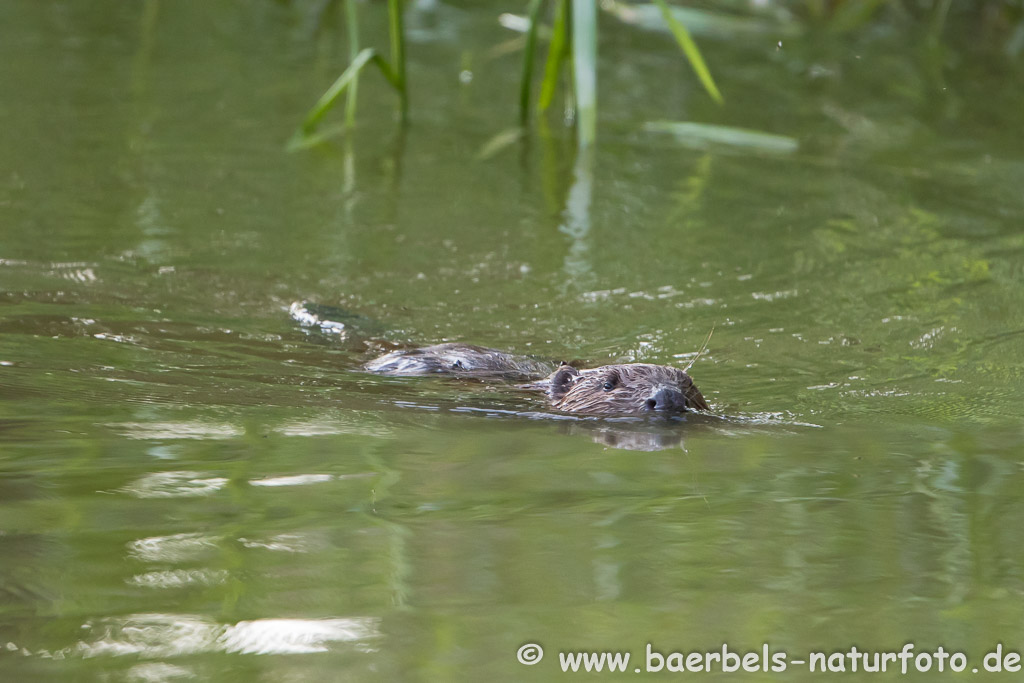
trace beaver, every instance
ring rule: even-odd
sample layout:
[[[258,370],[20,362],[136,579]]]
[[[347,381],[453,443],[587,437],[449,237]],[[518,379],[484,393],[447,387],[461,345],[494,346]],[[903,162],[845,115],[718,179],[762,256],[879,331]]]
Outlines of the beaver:
[[[521,387],[545,392],[550,406],[565,413],[602,416],[655,414],[670,415],[696,410],[708,411],[707,402],[686,371],[673,367],[642,363],[608,365],[590,369],[579,369],[566,363],[556,366],[547,362],[483,347],[458,343],[445,343],[436,345],[390,352],[366,363],[363,369],[373,373],[394,376],[417,376],[440,374],[462,377],[523,379],[537,380]]]
[[[396,376],[418,376],[440,374],[486,378],[497,378],[529,380],[549,376],[556,367],[552,364],[525,356],[520,356],[474,345],[458,343],[445,343],[426,347],[397,350],[381,356],[365,364],[363,368],[372,373]]]
[[[393,350],[365,363],[362,368],[369,373],[392,376],[415,376],[440,375],[487,380],[497,379],[526,381],[520,388],[545,392],[550,407],[566,413],[602,416],[633,415],[673,415],[696,410],[709,411],[706,401],[685,369],[644,363],[609,365],[583,370],[566,363],[561,364],[464,343],[444,343],[423,347]],[[304,327],[315,328],[353,344],[362,350],[387,348],[387,342],[368,343],[365,338],[383,330],[381,324],[367,317],[336,307],[298,301],[290,305],[289,315]],[[703,353],[710,338],[709,334],[697,356]]]

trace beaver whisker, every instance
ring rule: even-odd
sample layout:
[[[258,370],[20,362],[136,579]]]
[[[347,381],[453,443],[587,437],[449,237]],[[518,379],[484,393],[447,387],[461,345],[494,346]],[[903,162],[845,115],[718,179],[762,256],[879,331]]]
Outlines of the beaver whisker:
[[[705,351],[712,336],[715,329],[715,325],[713,325],[707,336],[702,346],[697,353],[686,366],[683,370],[684,372],[688,372],[689,370]]]

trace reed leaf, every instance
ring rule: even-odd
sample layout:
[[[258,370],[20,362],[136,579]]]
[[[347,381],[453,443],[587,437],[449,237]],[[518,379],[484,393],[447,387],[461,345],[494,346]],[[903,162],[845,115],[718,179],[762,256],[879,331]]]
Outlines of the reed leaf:
[[[683,121],[654,121],[644,124],[643,131],[670,134],[677,143],[688,148],[701,150],[716,146],[722,146],[778,154],[791,154],[798,150],[799,144],[796,138],[741,128]]]
[[[301,149],[316,144],[337,133],[335,129],[314,134],[315,129],[323,118],[334,106],[343,93],[349,93],[346,116],[346,126],[351,127],[354,123],[356,94],[355,90],[360,72],[370,63],[376,65],[390,85],[398,92],[400,100],[400,115],[403,122],[407,119],[408,105],[402,8],[401,0],[388,0],[392,63],[387,62],[374,48],[358,49],[358,32],[356,26],[356,14],[353,0],[348,0],[347,5],[347,20],[349,24],[349,39],[351,60],[348,67],[321,96],[311,109],[287,145],[289,150]]]
[[[596,4],[595,0],[572,0],[572,22],[573,89],[575,94],[577,137],[580,150],[590,147],[596,139],[597,99],[597,35]]]
[[[723,104],[724,100],[716,85],[698,48],[686,28],[673,14],[665,0],[654,0],[662,12],[663,18],[708,94],[719,104]]]
[[[345,0],[346,19],[348,38],[350,63],[355,60],[359,52],[359,36],[356,0]],[[358,73],[349,86],[347,91],[346,112],[346,125],[350,128],[354,126],[357,103],[358,79]]]
[[[329,126],[310,133],[304,133],[301,129],[296,131],[286,145],[287,152],[295,152],[311,148],[321,144],[335,137],[345,134],[349,129],[346,124],[340,124]]]
[[[553,100],[557,85],[559,74],[570,50],[569,13],[568,0],[558,0],[555,15],[552,35],[545,66],[545,71],[538,100],[538,109],[543,112],[549,108]]]
[[[319,122],[334,105],[337,100],[345,91],[348,86],[355,81],[359,73],[366,65],[372,61],[382,62],[382,59],[373,48],[366,48],[358,53],[345,70],[321,96],[304,119],[301,125],[301,133],[306,134],[311,133]]]
[[[372,48],[367,48],[360,51],[346,69],[324,93],[313,106],[303,121],[299,129],[289,143],[289,149],[301,148],[306,146],[320,121],[333,107],[342,94],[355,82],[360,71],[370,63],[377,66],[391,85],[401,92],[397,82],[397,77],[386,61]],[[322,134],[318,139],[326,137]]]
[[[388,0],[389,30],[391,53],[391,64],[394,70],[394,79],[389,78],[398,91],[400,99],[400,114],[403,122],[407,119],[408,109],[408,98],[406,74],[405,47],[402,0]]]
[[[520,125],[524,127],[529,123],[529,104],[536,49],[538,26],[538,19],[541,6],[541,0],[530,0],[527,16],[528,23],[526,34],[526,42],[524,51],[520,93]]]

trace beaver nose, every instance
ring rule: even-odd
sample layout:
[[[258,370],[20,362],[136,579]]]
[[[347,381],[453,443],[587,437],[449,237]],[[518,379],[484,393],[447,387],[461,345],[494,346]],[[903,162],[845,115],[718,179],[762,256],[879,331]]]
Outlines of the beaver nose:
[[[677,389],[670,387],[659,387],[646,401],[646,405],[649,410],[667,412],[683,412],[686,408],[686,402],[684,394]]]

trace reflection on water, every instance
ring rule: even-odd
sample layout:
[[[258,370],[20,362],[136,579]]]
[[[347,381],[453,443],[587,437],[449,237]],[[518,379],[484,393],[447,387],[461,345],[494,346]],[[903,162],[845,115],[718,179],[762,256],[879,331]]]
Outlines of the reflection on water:
[[[146,662],[134,666],[126,672],[126,680],[141,683],[159,683],[181,679],[195,678],[195,672],[187,668],[170,664],[165,662]]]
[[[209,496],[220,490],[228,483],[228,479],[222,477],[204,478],[197,472],[183,471],[179,472],[162,472],[149,474],[123,487],[122,491],[138,498],[164,498]]]
[[[221,625],[199,615],[169,614],[138,614],[120,618],[109,618],[85,623],[82,628],[91,634],[91,638],[62,651],[86,657],[131,655],[150,658],[175,657],[214,652],[245,654],[307,654],[323,652],[335,643],[351,643],[363,649],[372,648],[372,639],[379,637],[377,619],[359,617],[323,619],[265,619]]]
[[[279,534],[264,540],[259,540],[244,538],[237,539],[244,547],[291,553],[307,553],[322,549],[325,545],[324,541],[313,538],[310,534]]]
[[[272,477],[256,480],[251,480],[249,483],[254,486],[295,486],[327,482],[332,480],[334,477],[328,474],[304,474],[299,475],[276,477]]]
[[[197,439],[215,439],[236,437],[244,433],[239,428],[224,424],[211,424],[199,422],[152,422],[148,423],[122,423],[109,426],[129,438],[144,440]]]
[[[169,563],[189,561],[194,559],[206,552],[217,547],[218,537],[195,533],[182,533],[169,536],[142,538],[129,543],[129,553],[137,559],[147,562],[165,562]]]
[[[591,211],[593,190],[594,156],[587,150],[579,155],[573,171],[573,181],[567,196],[564,213],[564,221],[559,230],[567,235],[571,242],[565,257],[564,267],[567,283],[572,283],[577,286],[588,287],[593,280],[592,273],[593,266],[591,257],[588,253],[590,249]]]
[[[81,628],[91,636],[74,645],[55,650],[31,651],[12,642],[6,643],[5,650],[27,657],[62,659],[69,657],[131,656],[147,658],[170,658],[217,652],[251,655],[290,654],[310,654],[324,652],[340,643],[350,644],[364,652],[374,652],[373,640],[380,636],[377,620],[363,617],[319,619],[265,619],[228,624],[218,624],[203,616],[180,614],[140,614],[86,622]],[[164,672],[164,667],[149,667],[145,671]],[[172,667],[171,672],[184,671],[179,667]]]
[[[154,588],[179,588],[191,585],[208,586],[224,583],[228,577],[228,573],[222,570],[218,571],[210,570],[169,570],[165,571],[154,571],[135,575],[127,579],[127,583],[136,586]]]

